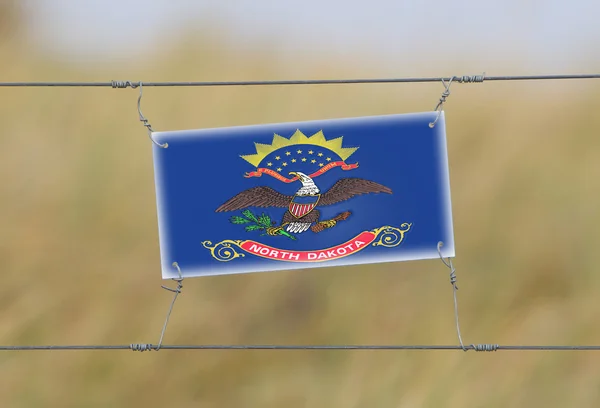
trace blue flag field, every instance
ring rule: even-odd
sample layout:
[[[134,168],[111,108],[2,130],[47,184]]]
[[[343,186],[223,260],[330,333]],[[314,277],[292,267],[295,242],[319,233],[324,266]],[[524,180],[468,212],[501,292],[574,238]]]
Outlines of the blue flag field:
[[[168,143],[167,149],[153,145],[155,179],[162,273],[164,279],[178,277],[172,262],[178,262],[184,277],[297,269],[439,258],[437,243],[443,241],[442,253],[444,257],[455,257],[444,113],[432,129],[428,124],[436,119],[437,112],[420,113],[196,130],[155,132],[152,137],[159,143]]]

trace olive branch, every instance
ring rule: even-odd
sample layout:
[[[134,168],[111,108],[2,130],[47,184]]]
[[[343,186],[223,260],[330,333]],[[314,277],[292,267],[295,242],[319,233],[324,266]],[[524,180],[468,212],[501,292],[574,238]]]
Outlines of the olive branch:
[[[269,215],[263,213],[258,217],[254,214],[248,209],[241,212],[245,217],[237,216],[232,216],[230,219],[230,223],[242,225],[245,224],[251,224],[245,226],[245,230],[249,232],[254,231],[265,231],[270,228],[275,228],[276,222],[271,219]],[[286,236],[291,239],[296,240],[296,237],[295,237],[282,229],[278,229],[276,234]],[[264,233],[260,235],[268,235]]]

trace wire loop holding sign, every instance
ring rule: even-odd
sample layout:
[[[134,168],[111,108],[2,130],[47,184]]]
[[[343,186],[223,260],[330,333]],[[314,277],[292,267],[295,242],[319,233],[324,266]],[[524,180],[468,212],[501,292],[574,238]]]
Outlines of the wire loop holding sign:
[[[443,78],[442,77],[441,81],[445,88],[435,109],[433,110],[438,112],[436,118],[433,122],[429,123],[429,128],[433,128],[439,119],[441,115],[443,109],[443,105],[446,101],[447,98],[450,94],[450,86],[452,82],[454,79],[454,77],[450,78],[450,79],[448,83],[447,84]]]
[[[143,84],[141,81],[136,83],[131,81],[122,81],[112,80],[111,85],[113,89],[123,89],[129,87],[133,89],[139,87],[140,89],[137,105],[139,117],[139,119],[142,123],[147,129],[150,140],[156,145],[163,148],[168,148],[168,143],[162,144],[156,142],[152,136],[153,130],[147,118],[145,118],[141,110],[141,101],[143,94]]]
[[[156,347],[156,351],[160,350],[163,339],[175,302],[183,287],[182,283],[183,279],[184,279],[182,275],[181,270],[177,262],[174,262],[172,265],[177,268],[179,278],[172,278],[173,281],[177,282],[177,287],[174,289],[161,285],[162,288],[169,291],[174,292],[174,296],[168,311],[160,337],[159,341]]]
[[[451,77],[447,83],[444,78],[441,78],[441,81],[445,88],[436,107],[433,111],[437,111],[437,115],[435,120],[429,124],[429,128],[433,128],[439,119],[443,110],[443,106],[450,94],[450,86],[453,81],[460,83],[482,83],[485,79],[485,72],[481,75],[471,75],[455,76]]]
[[[137,104],[139,116],[139,119],[142,123],[147,129],[150,140],[156,145],[162,148],[168,148],[168,143],[161,144],[155,141],[152,136],[153,130],[147,118],[145,118],[141,110],[141,101],[143,94],[143,86],[142,82],[139,82],[139,88],[140,90]]]
[[[457,333],[460,345],[463,350],[467,351],[463,343],[460,330],[458,309],[457,296],[457,292],[458,288],[456,283],[457,279],[456,275],[456,271],[454,267],[450,258],[448,258],[448,261],[444,260],[443,256],[441,252],[441,247],[443,246],[443,242],[439,241],[437,247],[438,253],[442,261],[450,270],[450,282],[453,288],[454,304],[455,318]]]
[[[173,281],[177,282],[177,287],[174,289],[161,285],[162,288],[169,291],[174,292],[175,294],[171,303],[163,326],[158,344],[155,346],[151,344],[145,343],[133,343],[129,345],[129,349],[133,351],[138,351],[142,352],[147,351],[159,351],[161,347],[166,330],[175,302],[183,287],[182,283],[183,279],[184,279],[182,275],[181,270],[177,262],[174,262],[172,265],[177,268],[179,278],[172,278]]]
[[[439,241],[437,247],[438,253],[442,261],[450,270],[450,282],[453,286],[454,308],[457,333],[461,349],[466,352],[471,349],[477,352],[491,352],[499,350],[499,345],[495,344],[472,344],[469,346],[464,346],[460,330],[457,296],[458,287],[456,283],[457,279],[455,269],[450,258],[446,262],[441,252],[441,247],[443,246],[443,242]]]

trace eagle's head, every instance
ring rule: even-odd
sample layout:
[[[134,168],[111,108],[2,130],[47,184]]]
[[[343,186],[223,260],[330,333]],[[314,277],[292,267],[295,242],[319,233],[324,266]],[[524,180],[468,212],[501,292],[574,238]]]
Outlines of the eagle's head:
[[[290,172],[289,175],[293,175],[297,176],[299,180],[302,183],[302,187],[295,194],[299,196],[314,195],[321,193],[319,189],[311,178],[307,175],[301,172]]]

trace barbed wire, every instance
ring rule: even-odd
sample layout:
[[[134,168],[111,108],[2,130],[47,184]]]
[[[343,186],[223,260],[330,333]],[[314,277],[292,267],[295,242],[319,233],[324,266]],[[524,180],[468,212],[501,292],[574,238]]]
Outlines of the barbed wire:
[[[223,86],[259,86],[282,85],[312,85],[355,84],[400,83],[448,82],[469,83],[480,83],[486,81],[509,81],[542,80],[587,79],[600,79],[600,74],[572,74],[538,75],[490,76],[481,75],[471,75],[440,77],[416,77],[392,78],[335,79],[295,80],[267,80],[245,81],[180,81],[152,82],[130,81],[90,82],[0,82],[0,87],[88,87],[137,88],[141,84],[146,87],[200,87]]]

